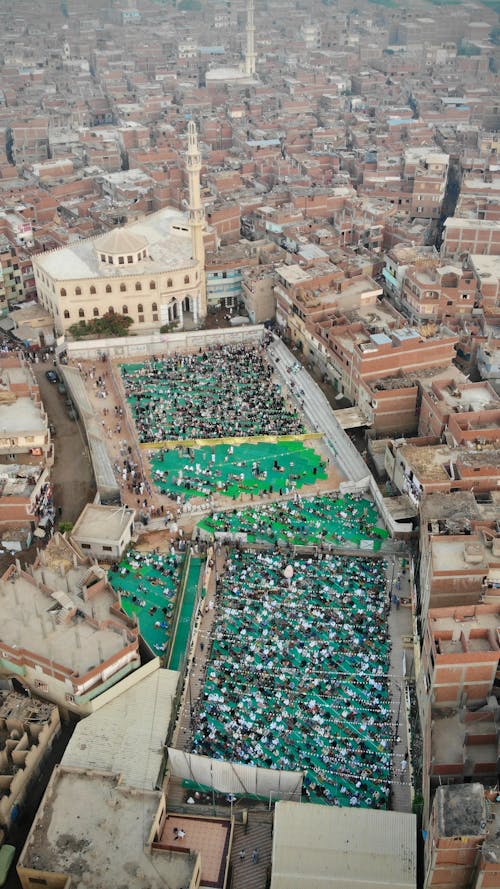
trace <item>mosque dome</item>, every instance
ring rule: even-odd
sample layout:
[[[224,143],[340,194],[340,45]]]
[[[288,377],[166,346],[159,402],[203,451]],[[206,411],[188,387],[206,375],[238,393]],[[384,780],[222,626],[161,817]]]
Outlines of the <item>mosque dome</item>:
[[[101,262],[113,265],[127,265],[135,263],[148,257],[148,243],[146,238],[131,232],[123,228],[118,228],[110,232],[103,235],[95,240],[94,245]]]

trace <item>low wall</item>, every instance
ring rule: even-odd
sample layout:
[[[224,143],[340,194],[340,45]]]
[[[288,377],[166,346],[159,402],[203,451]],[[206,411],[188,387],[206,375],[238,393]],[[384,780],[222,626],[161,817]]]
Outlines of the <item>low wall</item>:
[[[57,345],[58,354],[66,351],[69,359],[74,361],[100,358],[103,354],[112,359],[159,355],[169,355],[178,353],[191,352],[214,345],[224,345],[259,342],[265,330],[263,325],[241,326],[243,327],[206,329],[165,334],[157,332],[146,335],[90,340],[63,341]]]

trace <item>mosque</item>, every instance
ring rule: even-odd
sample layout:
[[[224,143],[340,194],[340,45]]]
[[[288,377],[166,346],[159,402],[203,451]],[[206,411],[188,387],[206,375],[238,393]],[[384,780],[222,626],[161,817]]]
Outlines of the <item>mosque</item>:
[[[188,146],[186,162],[189,182],[189,208],[187,213],[173,208],[165,208],[125,226],[96,237],[79,241],[71,245],[33,256],[33,265],[39,301],[52,316],[57,334],[63,335],[73,324],[98,318],[108,313],[118,313],[132,318],[131,333],[147,333],[171,324],[177,329],[197,326],[206,316],[205,250],[203,237],[206,226],[200,191],[201,158],[195,124],[192,120],[188,124]]]
[[[228,67],[218,67],[210,69],[206,72],[206,82],[207,86],[218,83],[223,83],[239,85],[248,85],[256,83],[256,64],[255,41],[254,8],[254,0],[248,0],[247,7],[246,42],[246,47],[245,58],[241,66],[236,68]]]

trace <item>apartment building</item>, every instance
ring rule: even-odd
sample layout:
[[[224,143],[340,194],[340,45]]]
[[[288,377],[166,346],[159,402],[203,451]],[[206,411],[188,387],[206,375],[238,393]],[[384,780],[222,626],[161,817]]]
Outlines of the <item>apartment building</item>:
[[[0,676],[15,676],[33,694],[56,704],[64,711],[85,715],[100,705],[100,695],[112,696],[112,688],[120,681],[134,682],[132,675],[141,665],[139,650],[139,630],[136,624],[121,611],[118,596],[108,584],[104,570],[90,565],[59,534],[55,534],[32,566],[24,570],[19,563],[12,564],[0,580],[0,596],[3,619],[0,631]]]
[[[51,510],[50,468],[53,464],[54,456],[47,415],[40,400],[40,394],[32,369],[15,353],[10,353],[0,358],[0,458],[0,523],[27,523],[37,521]]]
[[[461,257],[467,254],[490,255],[496,256],[500,255],[500,221],[483,219],[454,217],[446,218],[444,225],[444,238],[441,252],[444,257]]]

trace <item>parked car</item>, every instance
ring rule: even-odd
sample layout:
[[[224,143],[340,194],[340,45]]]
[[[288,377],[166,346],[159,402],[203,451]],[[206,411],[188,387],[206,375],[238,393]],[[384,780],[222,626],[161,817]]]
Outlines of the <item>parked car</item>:
[[[58,385],[58,390],[61,394],[65,395],[67,391],[64,383],[62,382],[61,381]]]
[[[50,369],[45,372],[45,375],[47,379],[50,383],[55,384],[60,382],[60,378],[58,374],[55,370]]]
[[[77,421],[79,417],[78,418],[78,413],[75,407],[73,405],[68,411],[68,417],[73,421]]]
[[[56,428],[54,424],[50,422],[49,427],[50,434],[52,438],[56,436]]]

